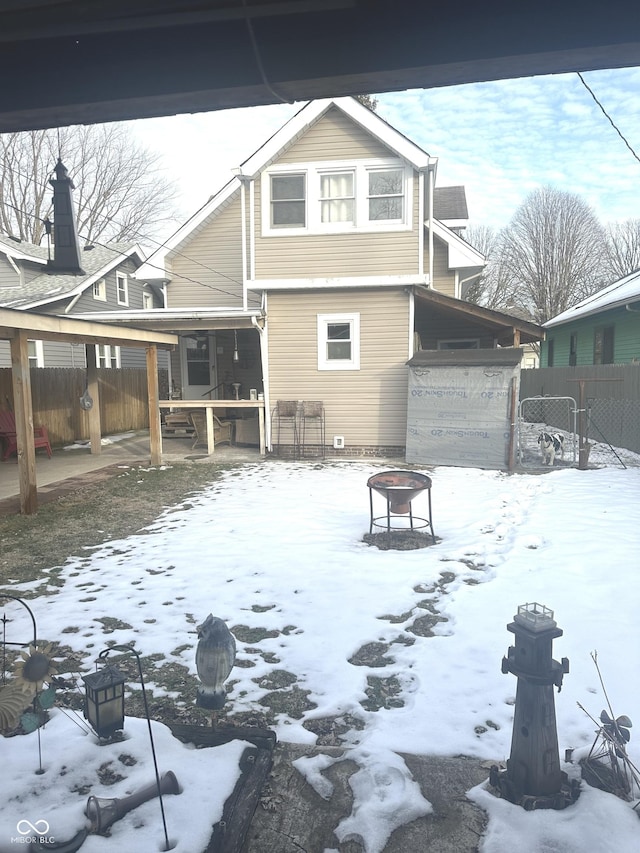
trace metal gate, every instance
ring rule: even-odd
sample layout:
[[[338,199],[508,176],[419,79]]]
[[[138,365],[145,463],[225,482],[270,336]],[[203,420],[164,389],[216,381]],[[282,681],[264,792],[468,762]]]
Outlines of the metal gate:
[[[570,397],[545,397],[524,398],[519,405],[517,431],[517,450],[518,464],[525,468],[536,469],[549,467],[543,456],[539,438],[543,432],[558,436],[563,446],[562,450],[554,455],[553,465],[557,467],[575,467],[577,463],[577,440],[576,425],[577,407],[575,399]]]

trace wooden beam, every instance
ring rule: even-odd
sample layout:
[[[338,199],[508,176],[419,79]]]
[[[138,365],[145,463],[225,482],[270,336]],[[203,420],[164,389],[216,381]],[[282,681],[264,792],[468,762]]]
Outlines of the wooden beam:
[[[150,465],[160,465],[162,461],[162,443],[160,417],[159,400],[158,366],[157,349],[156,345],[149,345],[146,350],[147,386],[148,394],[149,427],[150,449]]]
[[[20,491],[20,508],[22,514],[35,514],[38,508],[33,417],[28,349],[28,337],[25,332],[21,332],[10,341],[14,406],[14,412],[16,424],[18,468]]]
[[[0,329],[27,331],[27,338],[51,340],[63,340],[82,343],[98,343],[134,347],[138,346],[145,347],[151,343],[171,348],[178,345],[177,335],[73,318],[41,314],[4,308],[0,308]]]
[[[100,397],[98,371],[96,360],[96,356],[95,345],[90,344],[85,347],[86,352],[87,374],[87,390],[93,402],[92,408],[88,412],[91,455],[100,455],[102,451],[102,444],[100,408]]]
[[[515,347],[519,347],[520,345],[520,341],[521,337],[520,333],[520,329],[517,328],[513,328],[513,339],[512,346]]]

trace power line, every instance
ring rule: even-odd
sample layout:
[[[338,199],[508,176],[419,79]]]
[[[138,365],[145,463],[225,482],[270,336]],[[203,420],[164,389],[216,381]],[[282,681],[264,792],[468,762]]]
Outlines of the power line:
[[[613,128],[625,144],[635,159],[640,163],[640,158],[636,153],[631,145],[619,129],[593,91],[587,83],[580,72],[576,72],[580,80],[602,112],[608,120]]]

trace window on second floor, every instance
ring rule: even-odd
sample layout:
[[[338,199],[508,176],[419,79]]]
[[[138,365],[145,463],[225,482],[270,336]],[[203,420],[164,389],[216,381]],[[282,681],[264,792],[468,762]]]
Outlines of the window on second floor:
[[[614,326],[608,326],[606,327],[599,327],[594,330],[594,364],[612,364],[614,361]]]
[[[123,306],[128,306],[129,302],[128,287],[128,279],[126,274],[118,272],[116,272],[116,281],[117,303]]]
[[[360,316],[358,312],[348,314],[323,314],[317,316],[318,370],[360,370]]]
[[[93,299],[101,301],[106,301],[107,297],[106,292],[106,283],[104,278],[100,279],[93,284]]]
[[[153,302],[153,296],[149,291],[144,291],[142,295],[143,309],[151,309],[154,307]]]
[[[262,175],[263,204],[262,235],[281,235],[285,231],[290,234],[335,233],[356,230],[402,229],[410,226],[411,210],[411,171],[398,161],[370,161],[353,164],[326,162],[302,165],[285,169],[277,166]]]

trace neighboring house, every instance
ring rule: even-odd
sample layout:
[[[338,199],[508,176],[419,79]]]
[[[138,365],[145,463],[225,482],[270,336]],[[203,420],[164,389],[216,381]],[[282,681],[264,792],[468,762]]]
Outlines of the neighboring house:
[[[108,312],[130,308],[141,310],[161,305],[162,295],[157,293],[153,287],[138,280],[133,275],[145,258],[137,244],[86,245],[80,253],[83,274],[61,273],[51,266],[48,249],[0,234],[0,306],[14,309],[72,316],[84,312]],[[30,341],[30,357],[34,367],[84,367],[86,362],[84,345],[75,345],[59,341]],[[122,349],[105,345],[96,345],[97,364],[102,367],[145,367],[145,353],[139,349]],[[11,366],[8,342],[0,340],[0,367]]]
[[[310,102],[237,170],[235,177],[169,239],[163,260],[152,256],[155,268],[143,266],[135,276],[164,289],[167,307],[150,312],[125,311],[109,319],[179,332],[181,343],[171,360],[172,379],[184,399],[231,398],[234,383],[246,399],[252,389],[264,392],[268,412],[281,400],[323,401],[328,445],[334,436],[344,437],[345,453],[403,449],[406,439],[408,376],[407,362],[419,348],[442,349],[511,346],[540,339],[544,332],[533,324],[461,301],[466,285],[482,273],[485,258],[459,235],[466,222],[466,201],[463,187],[435,188],[437,161],[354,98],[337,98]]]
[[[548,331],[541,350],[541,367],[632,363],[640,361],[640,269],[604,288],[543,324]]]

